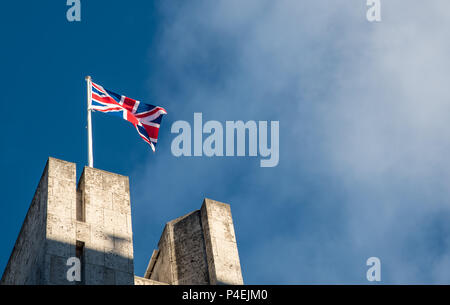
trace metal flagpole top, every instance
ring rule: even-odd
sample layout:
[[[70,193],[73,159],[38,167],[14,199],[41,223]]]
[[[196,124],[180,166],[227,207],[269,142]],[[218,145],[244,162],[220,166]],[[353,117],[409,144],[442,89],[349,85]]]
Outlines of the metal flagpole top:
[[[88,165],[89,167],[93,167],[93,153],[92,134],[91,112],[91,100],[92,96],[91,87],[92,85],[90,76],[86,76],[85,79],[87,83],[87,117],[88,147]]]

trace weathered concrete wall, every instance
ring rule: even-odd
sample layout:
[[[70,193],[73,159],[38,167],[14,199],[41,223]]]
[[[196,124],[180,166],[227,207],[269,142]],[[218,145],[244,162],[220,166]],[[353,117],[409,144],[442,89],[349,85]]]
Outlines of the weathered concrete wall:
[[[45,255],[43,284],[75,284],[72,282],[68,282],[66,276],[67,268],[66,263],[69,257],[75,256],[75,248],[76,238],[75,234],[76,226],[75,221],[76,195],[76,164],[56,159],[50,158],[48,162],[49,166],[48,173],[48,191],[46,223],[45,246]]]
[[[134,280],[135,285],[169,285],[166,283],[158,282],[156,281],[141,277],[136,276],[134,277],[135,281]]]
[[[39,183],[17,239],[6,267],[2,275],[1,284],[40,284],[43,280],[43,259],[45,251],[44,243],[45,239],[46,215],[48,190],[49,166],[52,168],[52,159],[47,162]]]
[[[48,159],[47,165],[4,274],[2,284],[77,284],[67,280],[67,260],[71,257],[76,257],[78,244],[78,254],[82,262],[82,284],[134,284],[134,273],[131,214],[128,177],[86,167],[81,176],[78,188],[76,186],[76,164],[52,158]]]
[[[203,236],[200,211],[194,211],[194,212],[170,222],[173,234],[172,242],[173,248],[173,253],[176,263],[172,271],[174,272],[174,279],[172,283],[176,285],[199,284],[209,284],[207,265],[205,243]]]
[[[65,161],[49,158],[8,263],[1,280],[1,284],[78,284],[67,280],[67,260],[71,257],[80,257],[82,264],[82,284],[92,285],[111,284],[125,285],[194,284],[243,284],[234,228],[229,205],[205,198],[202,208],[167,223],[158,244],[159,250],[154,252],[144,278],[134,276],[133,247],[129,185],[128,177],[123,176],[88,167],[85,167],[77,187],[76,182],[76,164]]]
[[[230,206],[227,204],[209,199],[205,199],[201,208],[201,216],[207,256],[210,284],[214,285],[219,284],[243,284],[240,262],[238,252],[236,239]]]
[[[85,254],[84,258],[85,274],[85,284],[121,284],[130,285],[134,284],[133,242],[132,235],[131,212],[128,177],[88,167],[85,167],[79,183],[78,190],[80,199],[84,205],[85,221],[76,221],[76,239],[85,243]]]
[[[152,269],[146,274],[153,280],[177,285],[190,284],[209,284],[208,276],[205,243],[203,239],[200,211],[197,210],[167,223],[164,230],[158,245],[159,249],[159,253]]]
[[[176,285],[195,284],[243,284],[234,228],[229,205],[209,199],[205,199],[201,209],[190,213],[167,223],[158,245],[158,254],[152,256],[145,277],[157,281]]]
[[[153,256],[152,257],[145,275],[145,278],[151,279],[153,280],[170,284],[174,282],[173,276],[173,272],[172,270],[174,265],[173,263],[174,259],[173,255],[172,244],[173,237],[172,230],[170,226],[166,225],[161,236],[160,240],[158,244],[159,249],[157,257]]]

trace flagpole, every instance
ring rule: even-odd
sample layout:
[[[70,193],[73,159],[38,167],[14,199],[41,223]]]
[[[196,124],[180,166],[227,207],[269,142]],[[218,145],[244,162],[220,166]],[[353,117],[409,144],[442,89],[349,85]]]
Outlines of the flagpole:
[[[86,75],[85,79],[87,83],[87,123],[88,143],[88,165],[89,167],[93,167],[93,151],[92,136],[92,132],[91,111],[91,98],[92,94],[91,92],[92,88],[91,81],[91,77]]]

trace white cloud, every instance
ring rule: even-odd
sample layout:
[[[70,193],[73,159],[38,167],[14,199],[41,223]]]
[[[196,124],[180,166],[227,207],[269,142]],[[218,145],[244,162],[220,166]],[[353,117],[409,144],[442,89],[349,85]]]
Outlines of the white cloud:
[[[151,210],[145,218],[159,221],[199,207],[203,195],[217,196],[231,202],[236,224],[244,233],[236,232],[244,238],[240,250],[245,276],[252,281],[272,278],[274,282],[326,282],[349,283],[365,281],[365,260],[370,256],[381,256],[384,280],[398,283],[421,282],[449,282],[448,261],[450,242],[441,240],[450,234],[448,226],[435,231],[435,225],[442,224],[441,216],[450,214],[450,194],[448,190],[450,167],[447,158],[450,149],[449,96],[450,43],[448,36],[450,4],[446,1],[408,2],[396,0],[382,1],[382,23],[367,23],[365,1],[342,1],[248,1],[190,2],[177,7],[166,3],[162,10],[165,22],[152,54],[156,68],[150,86],[172,111],[172,120],[185,119],[192,120],[192,113],[198,111],[211,119],[280,120],[280,165],[272,171],[255,170],[258,160],[207,159],[189,160],[174,159],[166,149],[157,160],[150,160],[146,173],[138,172],[135,180],[150,181],[154,172],[165,173],[155,185],[165,193],[155,195],[158,202],[164,201],[165,211],[154,217]],[[140,210],[152,190],[142,185],[135,191]],[[262,265],[275,254],[283,258],[264,271]],[[266,223],[274,228],[262,228],[263,232],[248,220],[253,217],[256,224]],[[142,226],[145,220],[138,218],[137,225]],[[285,227],[285,221],[291,224],[290,232]],[[170,136],[162,141],[170,142]]]

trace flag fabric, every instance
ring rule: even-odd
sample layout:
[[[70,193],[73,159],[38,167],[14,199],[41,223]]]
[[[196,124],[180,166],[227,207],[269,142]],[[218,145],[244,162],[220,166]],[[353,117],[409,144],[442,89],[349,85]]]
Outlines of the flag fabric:
[[[141,137],[145,141],[150,145],[154,152],[158,138],[158,134],[163,114],[168,114],[164,108],[143,103],[139,101],[118,94],[106,89],[99,85],[91,82],[91,94],[90,109],[94,111],[98,111],[119,116],[133,124]]]

